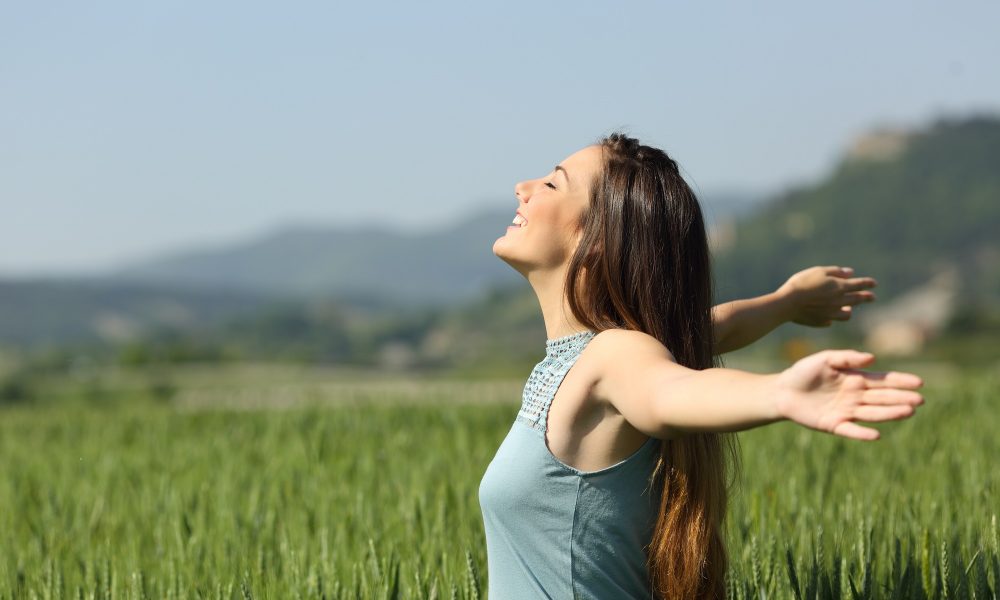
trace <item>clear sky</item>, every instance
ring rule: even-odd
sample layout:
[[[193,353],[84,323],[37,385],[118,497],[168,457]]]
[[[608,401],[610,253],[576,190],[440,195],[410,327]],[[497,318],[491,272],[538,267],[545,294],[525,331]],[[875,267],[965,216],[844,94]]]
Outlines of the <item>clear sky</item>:
[[[823,176],[855,135],[877,125],[921,125],[938,116],[1000,110],[1000,2],[800,2],[736,3],[503,1],[499,2],[7,2],[0,5],[0,276],[87,273],[190,246],[212,247],[252,237],[289,223],[348,226],[371,222],[411,231],[449,224],[486,207],[514,207],[513,186],[520,179],[543,176],[566,155],[619,127],[669,152],[701,192],[732,189],[771,190]]]

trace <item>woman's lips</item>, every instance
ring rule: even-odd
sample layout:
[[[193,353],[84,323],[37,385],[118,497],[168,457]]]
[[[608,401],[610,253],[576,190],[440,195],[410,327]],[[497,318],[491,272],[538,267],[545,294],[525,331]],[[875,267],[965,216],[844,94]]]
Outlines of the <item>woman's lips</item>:
[[[519,212],[517,212],[514,218],[512,224],[507,228],[509,229],[514,228],[519,229],[527,225],[527,219]]]

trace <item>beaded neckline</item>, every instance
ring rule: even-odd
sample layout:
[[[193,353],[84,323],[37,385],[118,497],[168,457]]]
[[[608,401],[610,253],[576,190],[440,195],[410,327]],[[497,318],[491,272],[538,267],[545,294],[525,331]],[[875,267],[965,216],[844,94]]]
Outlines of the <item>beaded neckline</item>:
[[[552,339],[547,339],[545,345],[547,354],[552,355],[556,355],[561,354],[578,349],[596,335],[596,332],[588,330]]]

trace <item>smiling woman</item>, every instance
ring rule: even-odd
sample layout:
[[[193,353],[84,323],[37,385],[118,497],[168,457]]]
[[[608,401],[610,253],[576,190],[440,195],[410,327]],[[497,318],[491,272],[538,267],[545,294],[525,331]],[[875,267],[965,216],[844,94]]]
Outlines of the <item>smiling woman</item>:
[[[496,241],[493,248],[495,254],[526,276],[535,271],[556,268],[565,261],[568,252],[579,240],[581,218],[587,208],[589,183],[586,178],[593,175],[599,168],[602,154],[599,146],[590,146],[575,153],[554,168],[546,177],[517,183],[514,194],[521,200],[511,226],[507,228],[507,234]],[[570,173],[576,174],[577,179],[572,179]]]
[[[717,351],[748,344],[785,320],[823,324],[848,318],[850,305],[872,299],[862,290],[875,284],[840,267],[817,267],[795,275],[776,294],[713,308],[707,237],[699,204],[670,156],[624,135],[614,134],[565,158],[547,177],[517,183],[518,206],[513,224],[493,245],[494,253],[527,278],[538,298],[548,336],[545,357],[530,373],[516,419],[485,473],[479,491],[487,542],[490,599],[563,598],[722,598],[727,561],[721,530],[727,502],[727,467],[737,457],[729,433],[787,419],[816,430],[858,439],[877,439],[878,431],[855,423],[905,418],[924,400],[915,390],[923,382],[913,374],[862,372],[874,357],[851,350],[827,351],[808,356],[779,374],[760,375],[715,367]]]

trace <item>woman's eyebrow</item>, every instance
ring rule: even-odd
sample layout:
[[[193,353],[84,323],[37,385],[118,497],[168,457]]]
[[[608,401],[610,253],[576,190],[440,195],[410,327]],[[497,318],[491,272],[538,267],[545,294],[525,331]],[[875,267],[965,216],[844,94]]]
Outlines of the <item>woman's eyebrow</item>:
[[[567,182],[568,185],[570,182],[568,175],[568,172],[561,166],[558,165],[554,167],[555,172],[556,171],[562,171],[563,175]]]

